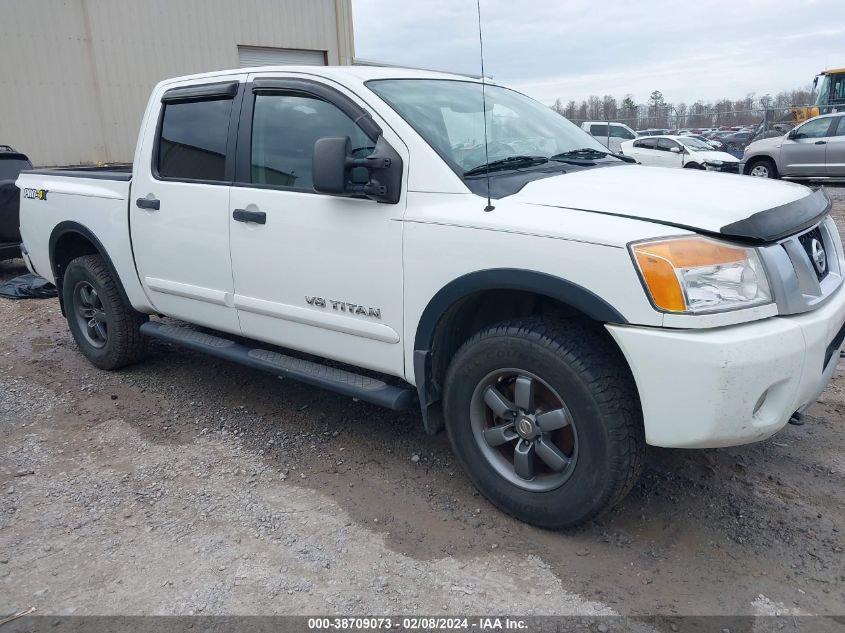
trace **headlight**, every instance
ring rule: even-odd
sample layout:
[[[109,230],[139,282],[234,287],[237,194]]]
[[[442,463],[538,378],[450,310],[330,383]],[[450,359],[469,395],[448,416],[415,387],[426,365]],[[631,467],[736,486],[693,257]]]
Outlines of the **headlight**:
[[[640,275],[656,307],[663,311],[685,313],[698,313],[736,309],[769,303],[772,299],[765,272],[755,249],[738,246],[703,237],[682,237],[633,244],[630,248]]]

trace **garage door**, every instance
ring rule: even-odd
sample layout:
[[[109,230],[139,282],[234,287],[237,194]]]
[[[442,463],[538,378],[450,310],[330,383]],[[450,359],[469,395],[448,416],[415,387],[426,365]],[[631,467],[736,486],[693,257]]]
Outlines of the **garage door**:
[[[258,47],[238,46],[239,62],[240,67],[249,67],[275,65],[326,65],[326,51],[303,50],[276,48]]]

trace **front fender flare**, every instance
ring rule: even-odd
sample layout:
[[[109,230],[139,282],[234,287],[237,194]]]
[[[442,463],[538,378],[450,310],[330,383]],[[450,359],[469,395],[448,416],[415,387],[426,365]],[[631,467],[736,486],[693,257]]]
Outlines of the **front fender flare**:
[[[531,292],[557,300],[578,310],[591,319],[603,323],[627,324],[628,320],[612,305],[588,289],[562,278],[545,273],[520,269],[503,268],[476,271],[454,279],[434,295],[425,308],[418,323],[415,336],[413,362],[415,379],[426,431],[431,434],[442,428],[442,423],[430,408],[440,398],[432,392],[432,346],[437,326],[444,314],[458,301],[470,295],[487,290],[515,290]]]

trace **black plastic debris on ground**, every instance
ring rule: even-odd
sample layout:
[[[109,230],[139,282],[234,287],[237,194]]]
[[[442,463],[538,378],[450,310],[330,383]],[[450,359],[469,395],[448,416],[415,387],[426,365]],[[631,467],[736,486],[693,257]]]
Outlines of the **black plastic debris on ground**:
[[[56,287],[45,279],[35,274],[25,274],[0,284],[0,297],[14,300],[21,299],[44,298],[53,298],[57,297],[57,292]]]

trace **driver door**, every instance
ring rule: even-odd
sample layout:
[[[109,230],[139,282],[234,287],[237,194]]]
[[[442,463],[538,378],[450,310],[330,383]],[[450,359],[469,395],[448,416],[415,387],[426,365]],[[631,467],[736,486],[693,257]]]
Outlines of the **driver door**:
[[[230,189],[230,238],[235,306],[244,336],[400,376],[405,367],[400,335],[403,323],[402,236],[406,194],[404,187],[398,204],[382,204],[363,197],[340,197],[316,193],[312,183],[312,160],[315,141],[327,137],[350,137],[359,158],[368,155],[377,141],[355,123],[364,105],[344,90],[320,79],[261,74],[251,75],[246,87],[238,138],[236,181]],[[387,125],[376,119],[389,143],[408,161],[406,148]],[[358,114],[350,113],[350,102],[358,108]]]
[[[841,178],[845,178],[845,115],[836,117],[837,121],[837,128],[831,130],[831,134],[826,149],[826,157],[827,175],[831,177]]]
[[[663,138],[659,138],[657,148],[659,151],[659,165],[664,167],[679,168],[683,166],[683,151],[679,143],[671,139]]]
[[[793,130],[783,142],[781,149],[781,161],[784,175],[797,176],[824,176],[826,172],[826,150],[830,137],[831,124],[837,122],[834,116],[809,120]]]

